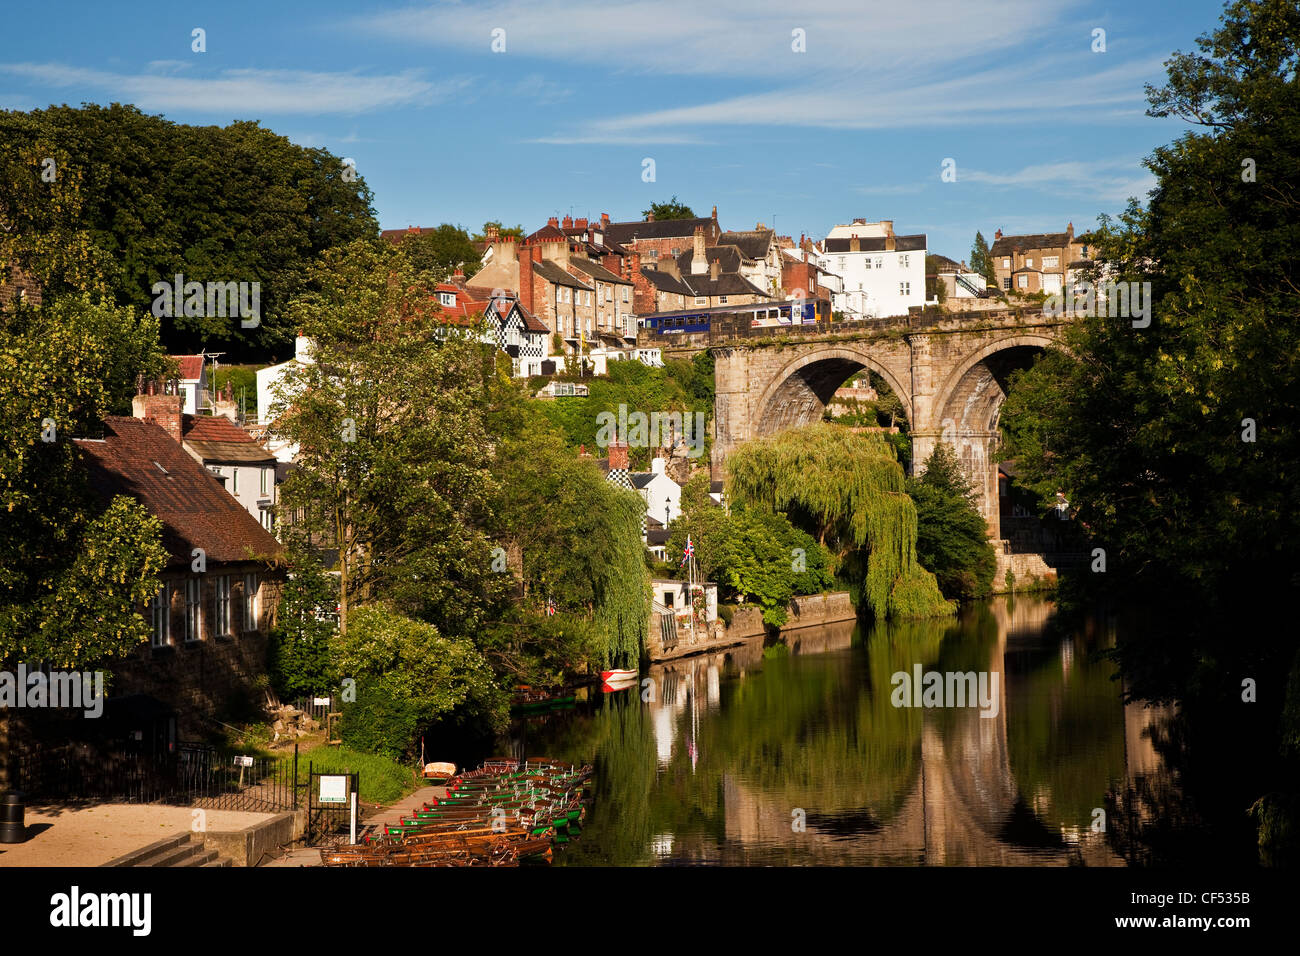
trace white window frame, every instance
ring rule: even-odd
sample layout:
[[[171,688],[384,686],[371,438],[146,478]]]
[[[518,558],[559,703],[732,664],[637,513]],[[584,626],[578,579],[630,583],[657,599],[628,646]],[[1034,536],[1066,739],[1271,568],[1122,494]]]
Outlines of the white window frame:
[[[243,629],[247,631],[256,631],[258,622],[258,601],[260,584],[257,573],[250,572],[243,575],[243,593],[242,597]]]
[[[439,300],[441,305],[454,307],[456,304],[456,294],[454,293],[444,291],[439,293]]]
[[[271,469],[265,467],[260,469],[260,493],[264,495],[268,494],[269,484],[268,480]]]
[[[1054,269],[1060,267],[1059,256],[1051,256],[1049,257],[1043,257],[1042,266],[1045,269]]]
[[[903,253],[900,257],[900,266],[903,268],[907,268],[909,265],[909,255]]]
[[[904,281],[899,283],[900,289],[899,293],[901,297],[910,295],[910,282]]]
[[[171,642],[170,623],[170,585],[164,582],[160,586],[150,603],[151,619],[151,646],[156,648],[169,646]]]
[[[1017,288],[1027,288],[1028,284],[1028,275],[1023,273],[1018,276]]]
[[[239,466],[232,466],[231,487],[231,493],[237,496],[239,489],[238,484]]]
[[[196,576],[186,578],[185,605],[185,642],[195,642],[201,639],[202,633],[202,579]]]
[[[231,620],[230,608],[231,586],[231,575],[220,575],[215,578],[214,597],[214,612],[213,631],[218,636],[227,636],[231,634],[230,624]]]

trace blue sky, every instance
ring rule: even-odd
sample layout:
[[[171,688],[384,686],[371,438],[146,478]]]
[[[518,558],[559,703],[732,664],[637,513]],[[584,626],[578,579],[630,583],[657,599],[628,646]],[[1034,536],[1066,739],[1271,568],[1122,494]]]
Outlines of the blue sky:
[[[455,222],[475,230],[488,218],[536,229],[551,214],[636,219],[650,202],[676,195],[703,215],[716,203],[723,228],[746,229],[761,221],[784,234],[822,236],[838,221],[892,219],[900,233],[927,232],[931,251],[966,258],[974,233],[1085,229],[1152,185],[1140,159],[1186,129],[1177,121],[1146,118],[1143,84],[1163,80],[1163,60],[1218,24],[1220,0],[1108,3],[1061,0],[867,0],[805,4],[764,0],[543,0],[454,3],[261,2],[50,3],[10,7],[0,47],[0,108],[27,110],[57,103],[127,101],[176,121],[208,125],[252,118],[297,142],[352,158],[374,192],[383,228]],[[191,30],[205,29],[207,52],[192,52]],[[956,182],[941,181],[942,162],[956,163]],[[1105,53],[1092,51],[1096,29],[1105,30]],[[642,181],[645,159],[654,160],[655,182]],[[494,30],[504,30],[504,52],[492,52]],[[803,31],[805,52],[793,51],[795,30]]]

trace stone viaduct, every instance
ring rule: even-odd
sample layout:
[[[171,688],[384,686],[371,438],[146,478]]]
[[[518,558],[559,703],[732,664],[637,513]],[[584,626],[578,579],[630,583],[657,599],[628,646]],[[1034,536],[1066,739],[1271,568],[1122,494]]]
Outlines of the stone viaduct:
[[[950,442],[977,495],[992,538],[1001,538],[995,447],[998,439],[998,419],[1011,372],[1029,365],[1037,353],[1056,344],[1067,318],[1046,316],[1038,309],[1010,309],[952,314],[926,308],[908,316],[831,326],[751,328],[739,321],[715,320],[709,332],[672,335],[642,333],[639,345],[664,348],[665,357],[680,357],[707,349],[714,355],[716,391],[712,466],[719,476],[729,453],[745,441],[820,420],[831,395],[854,373],[867,368],[879,374],[903,403],[913,442],[913,462],[921,468],[939,441]]]

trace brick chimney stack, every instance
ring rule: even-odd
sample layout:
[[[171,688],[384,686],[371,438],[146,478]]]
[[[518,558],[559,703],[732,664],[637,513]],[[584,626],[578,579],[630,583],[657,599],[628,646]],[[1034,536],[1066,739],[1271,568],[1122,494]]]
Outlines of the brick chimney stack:
[[[573,221],[570,216],[566,215],[563,220],[563,229],[567,231],[573,228]]]
[[[499,228],[495,223],[488,225],[486,231],[486,240],[490,243],[495,243],[500,239]]]
[[[602,226],[606,228],[610,225],[610,217],[608,213],[602,213],[600,219]]]
[[[520,305],[528,312],[534,314],[533,277],[532,263],[533,249],[527,242],[520,242],[517,252],[519,271],[519,297]]]
[[[653,211],[650,211],[646,217],[646,222],[655,222],[655,216]]]
[[[133,398],[132,407],[133,417],[160,425],[179,444],[182,440],[182,396],[178,394],[152,394],[152,385],[149,394],[138,394]]]
[[[715,258],[710,262],[709,271],[710,280],[716,281],[719,277],[720,271],[720,264],[719,260]]]
[[[588,218],[577,218],[574,223],[574,228],[585,231],[588,229],[589,223]]]
[[[559,227],[559,221],[558,217],[548,217],[548,224],[550,227],[558,229]]]
[[[1003,237],[1003,233],[1000,228],[995,231],[994,237],[995,241],[999,240]]]
[[[610,471],[619,470],[627,471],[629,467],[629,452],[627,442],[614,441],[608,446],[608,460]]]
[[[1067,226],[1067,236],[1069,241],[1072,241],[1074,237],[1074,230],[1073,223],[1069,222]]]
[[[857,234],[855,233],[851,235],[850,242],[850,252],[861,252],[861,247],[860,240]]]
[[[711,218],[715,223],[717,220],[717,207],[715,203],[712,208]]]

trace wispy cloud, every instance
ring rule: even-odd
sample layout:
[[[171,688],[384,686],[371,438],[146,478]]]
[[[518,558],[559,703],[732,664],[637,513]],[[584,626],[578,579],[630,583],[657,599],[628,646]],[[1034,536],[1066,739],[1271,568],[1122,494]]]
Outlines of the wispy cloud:
[[[1060,194],[1080,195],[1108,202],[1124,202],[1130,195],[1142,198],[1155,184],[1155,177],[1142,167],[1138,160],[1126,158],[1091,161],[1063,161],[1032,165],[1010,172],[996,172],[958,169],[958,182],[970,182],[1011,189],[1031,189]]]
[[[180,76],[162,72],[127,74],[77,67],[59,63],[0,63],[0,72],[49,87],[100,90],[151,111],[187,111],[238,115],[265,114],[352,114],[387,108],[430,105],[447,100],[470,85],[468,77],[453,77],[431,82],[419,69],[388,75],[365,75],[358,72],[331,73],[291,70],[229,69],[211,77]]]
[[[641,70],[664,74],[755,76],[807,76],[813,71],[865,70],[874,74],[916,61],[918,37],[931,37],[933,58],[954,58],[974,50],[986,54],[1023,43],[1024,38],[1058,21],[1063,10],[1080,4],[1077,0],[1000,0],[996,4],[974,0],[929,0],[925,3],[897,3],[866,10],[861,0],[824,0],[813,8],[780,0],[654,0],[489,0],[472,4],[442,0],[382,13],[369,12],[348,20],[344,28],[397,41],[482,53],[486,57],[514,56],[596,66],[602,71]],[[505,53],[492,53],[493,30],[504,30]],[[795,52],[795,30],[802,31],[804,52]],[[608,51],[593,59],[592,50]],[[610,37],[622,38],[611,47]],[[871,28],[862,29],[865,16]]]

